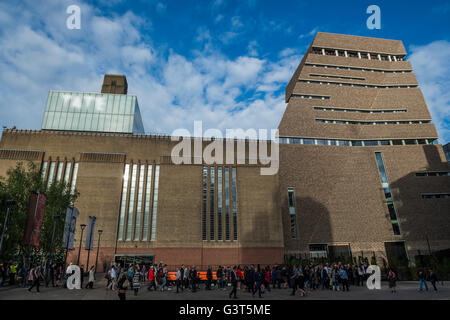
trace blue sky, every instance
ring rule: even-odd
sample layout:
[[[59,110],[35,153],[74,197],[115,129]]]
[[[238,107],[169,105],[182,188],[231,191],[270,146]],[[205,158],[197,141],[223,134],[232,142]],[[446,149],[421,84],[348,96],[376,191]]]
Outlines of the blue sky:
[[[147,133],[169,133],[178,128],[192,129],[194,120],[203,120],[203,128],[276,128],[285,109],[284,89],[292,74],[317,31],[340,33],[402,40],[407,50],[440,136],[441,144],[450,140],[450,1],[302,1],[242,0],[238,1],[216,0],[145,0],[129,1],[121,0],[79,1],[70,0],[26,1],[0,1],[0,125],[13,126],[24,129],[39,129],[48,90],[53,89],[72,91],[100,91],[103,73],[122,73],[127,76],[130,94],[137,94]],[[66,29],[66,8],[73,3],[81,7],[81,30]],[[374,3],[381,8],[381,30],[368,30],[366,8]]]

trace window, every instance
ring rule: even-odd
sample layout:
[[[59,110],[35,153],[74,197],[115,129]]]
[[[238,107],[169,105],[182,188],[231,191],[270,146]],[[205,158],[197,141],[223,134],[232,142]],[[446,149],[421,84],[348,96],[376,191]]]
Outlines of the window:
[[[137,168],[137,164],[134,164],[132,168],[132,176],[130,188],[130,195],[128,213],[127,223],[126,240],[131,240],[132,224],[133,220],[134,206],[135,197],[136,183]]]
[[[237,240],[238,233],[237,232],[237,200],[236,181],[236,168],[232,168],[232,191],[233,211],[233,240]]]
[[[225,166],[225,238],[226,240],[230,240],[230,223],[229,218],[230,220],[229,213],[230,199],[229,180],[229,168]]]
[[[71,167],[72,163],[71,162],[67,162],[66,164],[64,176],[64,181],[67,185],[69,183]]]
[[[450,199],[450,194],[422,194],[422,199]]]
[[[55,168],[56,162],[53,161],[51,162],[50,163],[49,173],[47,183],[47,187],[48,189],[51,185],[53,181],[54,172]]]
[[[47,169],[48,162],[43,162],[41,172],[41,178],[44,182],[45,178]]]
[[[327,244],[311,244],[309,245],[310,257],[311,259],[320,258],[327,258],[328,255],[328,251]]]
[[[214,232],[215,226],[214,222],[215,212],[215,167],[210,167],[210,240],[214,240]]]
[[[291,239],[297,239],[297,226],[296,215],[295,200],[294,189],[292,188],[288,188],[288,203],[289,207],[290,223]]]
[[[397,213],[395,208],[394,201],[392,194],[390,190],[388,179],[385,168],[384,163],[382,156],[380,152],[376,152],[375,154],[378,168],[381,179],[383,189],[390,218],[394,234],[395,235],[400,235],[401,233],[400,228],[398,222]]]
[[[71,194],[74,194],[75,190],[77,177],[78,171],[79,163],[75,163],[74,166],[72,175],[71,190],[70,189]]]
[[[217,214],[218,222],[218,227],[217,234],[218,240],[222,240],[222,203],[223,199],[222,194],[223,191],[222,186],[222,167],[217,167],[218,173],[217,181],[218,199],[218,216]]]
[[[126,207],[127,197],[128,184],[130,165],[126,163],[125,167],[123,179],[122,193],[121,198],[120,216],[119,219],[119,230],[118,239],[121,240],[123,239],[124,219]]]
[[[145,202],[143,226],[143,232],[142,239],[146,241],[147,239],[148,241],[148,228],[149,224],[150,208],[151,188],[152,182],[152,165],[148,165],[147,172],[147,178],[145,196]]]
[[[56,177],[56,181],[59,182],[60,182],[62,175],[63,168],[64,164],[64,162],[59,162],[58,165]]]
[[[207,240],[206,237],[206,222],[207,202],[207,183],[208,171],[208,167],[203,167],[203,184],[202,203],[202,240]]]
[[[144,185],[145,169],[145,165],[140,165],[140,171],[139,182],[138,193],[137,206],[136,215],[135,226],[134,231],[135,229],[134,236],[134,240],[139,240],[140,238],[141,215],[142,205],[142,201]]]
[[[155,172],[154,184],[153,203],[152,221],[151,230],[151,241],[154,241],[156,238],[156,231],[157,211],[158,197],[159,183],[160,165],[156,165]]]

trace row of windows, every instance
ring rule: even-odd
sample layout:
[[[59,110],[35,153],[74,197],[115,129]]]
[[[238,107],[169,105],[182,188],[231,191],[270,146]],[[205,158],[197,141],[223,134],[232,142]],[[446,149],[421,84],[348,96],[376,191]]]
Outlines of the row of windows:
[[[339,56],[353,58],[366,59],[370,60],[391,61],[403,61],[404,56],[395,55],[391,55],[379,53],[361,52],[357,51],[341,50],[337,49],[321,48],[314,47],[311,52],[315,54],[334,56]]]
[[[314,110],[323,111],[330,111],[343,112],[364,113],[369,113],[373,114],[382,113],[404,113],[408,111],[405,109],[380,109],[376,110],[360,109],[352,109],[340,108],[320,107],[314,107]]]
[[[450,199],[450,194],[422,194],[422,199]]]
[[[298,82],[306,83],[311,84],[329,85],[344,86],[354,87],[371,88],[384,88],[388,89],[395,88],[416,88],[419,86],[415,85],[376,85],[364,84],[354,83],[334,82],[323,81],[313,80],[309,80],[299,79]]]
[[[232,219],[233,229],[233,240],[237,240],[237,197],[236,174],[236,168],[222,167],[208,167],[204,166],[203,169],[202,179],[203,183],[202,202],[202,240],[208,240],[207,233],[207,222],[208,200],[209,202],[209,240],[216,240],[215,230],[216,226],[215,222],[216,218],[215,200],[217,197],[217,240],[223,240],[223,228],[222,224],[223,202],[225,203],[225,240],[231,240],[230,219]],[[230,199],[232,202],[232,217],[230,214]],[[231,183],[231,200],[230,197],[230,181]],[[230,170],[231,172],[231,182],[230,179]],[[208,181],[209,183],[209,190],[208,187]]]
[[[316,64],[309,63],[305,63],[305,66],[317,67],[335,69],[344,70],[348,70],[368,72],[389,73],[410,73],[413,71],[411,70],[397,70],[377,69],[370,68],[356,67],[340,66],[336,65]]]
[[[158,193],[159,175],[159,165],[156,165],[154,178],[152,175],[152,165],[126,164],[123,178],[122,193],[119,220],[119,230],[118,239],[123,241],[124,235],[125,216],[128,211],[127,218],[125,240],[129,241],[133,240],[138,242],[141,238],[140,235],[142,230],[142,240],[148,240],[149,221],[150,211],[152,180],[154,181],[153,186],[153,207],[150,240],[154,241],[156,233],[156,220]],[[142,211],[144,213],[141,225]],[[137,192],[137,200],[135,196]],[[134,234],[132,232],[134,227]]]
[[[314,99],[329,100],[330,98],[330,96],[311,95],[305,94],[295,94],[295,93],[290,96],[297,98]]]
[[[68,185],[70,181],[70,193],[73,194],[75,190],[76,183],[79,163],[74,163],[73,167],[73,171],[71,171],[72,166],[72,162],[58,162],[52,161],[50,162],[44,161],[42,165],[41,173],[41,177],[44,182],[47,176],[47,180],[46,184],[48,189],[55,179],[58,183],[62,179]],[[47,169],[48,167],[48,178],[47,175]],[[49,162],[50,163],[49,169],[48,166]],[[56,175],[55,172],[55,167],[56,168]]]
[[[427,144],[437,144],[439,140],[435,139],[404,139],[382,140],[348,140],[326,139],[300,138],[283,137],[279,137],[279,144],[291,144],[314,145],[343,146],[382,146],[405,145],[414,145],[418,144],[422,145]]]
[[[418,172],[417,171],[416,176],[450,176],[450,172]]]
[[[380,152],[375,153],[380,176],[388,210],[390,215],[390,218],[393,229],[394,235],[400,235],[401,233],[399,225],[397,216],[397,212],[395,208],[394,201],[389,185],[389,183],[386,172],[382,156]]]
[[[428,120],[424,120],[402,121],[360,121],[342,120],[320,119],[316,119],[316,122],[321,123],[343,124],[362,125],[388,125],[393,124],[391,125],[400,124],[424,124],[432,122]]]
[[[365,78],[354,77],[342,76],[332,75],[314,74],[310,74],[311,77],[331,78],[340,79],[357,80],[365,80]]]

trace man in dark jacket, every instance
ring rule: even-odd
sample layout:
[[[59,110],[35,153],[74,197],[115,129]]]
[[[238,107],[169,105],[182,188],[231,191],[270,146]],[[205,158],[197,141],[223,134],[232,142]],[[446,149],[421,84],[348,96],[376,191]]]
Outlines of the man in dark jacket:
[[[212,273],[211,267],[209,266],[207,270],[206,278],[207,276],[206,290],[211,290],[211,285],[213,276]]]
[[[237,279],[236,270],[236,266],[234,266],[230,276],[231,276],[232,291],[230,292],[229,297],[231,300],[232,294],[234,299],[237,299],[236,292],[237,294]]]
[[[197,275],[197,271],[195,265],[193,265],[193,267],[191,271],[191,280],[192,288],[192,292],[196,292],[196,287]]]

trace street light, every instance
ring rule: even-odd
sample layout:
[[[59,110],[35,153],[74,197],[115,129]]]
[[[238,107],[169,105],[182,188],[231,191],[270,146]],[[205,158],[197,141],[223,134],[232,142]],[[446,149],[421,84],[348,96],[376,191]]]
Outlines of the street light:
[[[97,251],[96,258],[95,269],[95,273],[97,270],[98,259],[100,244],[100,238],[103,231],[104,230],[98,230],[99,237],[98,238],[98,242]]]
[[[6,204],[6,213],[5,220],[3,225],[3,229],[0,241],[0,254],[1,252],[2,247],[5,231],[6,233],[6,227],[10,210],[16,203],[14,200],[7,200],[5,204]]]
[[[81,248],[82,242],[83,232],[86,226],[85,224],[81,224],[80,227],[81,227],[81,231],[80,242],[78,255],[77,260],[77,265],[79,265],[80,259]]]

